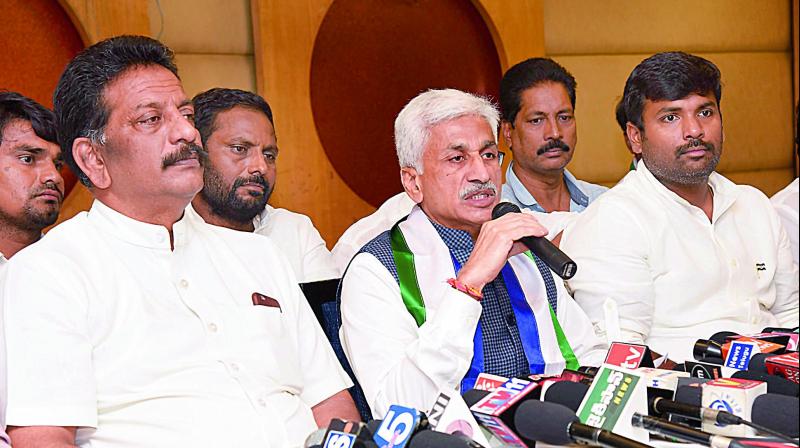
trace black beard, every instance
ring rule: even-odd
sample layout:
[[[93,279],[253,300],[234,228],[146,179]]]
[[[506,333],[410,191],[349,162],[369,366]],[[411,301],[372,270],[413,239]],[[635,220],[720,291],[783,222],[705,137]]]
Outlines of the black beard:
[[[221,177],[217,171],[206,164],[204,171],[204,187],[200,194],[203,199],[209,206],[212,212],[216,215],[239,224],[246,224],[250,222],[260,213],[264,210],[272,191],[272,187],[260,176],[254,176],[247,178],[237,178],[230,187],[225,186]],[[259,195],[250,193],[252,200],[242,199],[237,193],[237,189],[246,183],[256,183],[264,187],[264,193]]]

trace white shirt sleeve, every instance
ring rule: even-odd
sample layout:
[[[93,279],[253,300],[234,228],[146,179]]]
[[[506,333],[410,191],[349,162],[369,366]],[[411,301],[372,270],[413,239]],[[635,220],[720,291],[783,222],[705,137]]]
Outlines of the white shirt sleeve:
[[[777,319],[781,327],[793,328],[799,326],[800,316],[798,309],[800,299],[798,295],[799,282],[798,275],[798,267],[793,258],[792,251],[792,244],[786,231],[780,221],[778,216],[775,220],[774,230],[778,236],[777,264],[774,278],[776,291],[775,300],[769,309]]]
[[[97,427],[97,405],[92,358],[93,347],[88,328],[88,281],[64,259],[41,260],[35,258],[36,253],[20,252],[7,267],[5,282],[2,287],[8,365],[7,372],[8,396],[7,425],[29,426],[36,425]]]
[[[653,319],[655,292],[648,262],[649,244],[645,230],[623,207],[606,202],[603,207],[590,207],[565,230],[560,246],[577,264],[577,274],[566,282],[577,303],[585,311],[595,328],[595,332],[602,338],[606,338],[609,321],[613,326],[616,319],[606,319],[604,304],[606,300],[615,300],[621,338],[627,342],[643,344],[649,334]]]
[[[473,353],[473,336],[482,311],[480,303],[455,289],[447,288],[436,313],[428,308],[425,323],[419,327],[403,303],[397,282],[381,263],[371,254],[361,253],[354,258],[343,280],[341,295],[342,326],[340,331],[343,347],[375,417],[381,418],[393,403],[425,410],[429,409],[440,390],[457,388],[469,368]]]
[[[300,241],[303,246],[302,253],[302,267],[303,277],[299,280],[302,282],[311,282],[332,279],[336,279],[341,276],[341,272],[335,264],[334,259],[325,242],[318,231],[313,225],[309,217],[303,216],[302,225],[298,225],[298,230],[300,233]]]
[[[558,294],[558,307],[557,318],[573,351],[581,365],[592,366],[598,366],[602,364],[607,353],[608,347],[604,340],[597,336],[593,330],[592,324],[585,312],[568,294],[561,281],[555,277]]]
[[[352,386],[352,382],[340,364],[329,342],[309,305],[298,288],[295,288],[295,300],[298,305],[295,321],[295,330],[297,338],[297,352],[302,370],[304,387],[301,396],[302,400],[311,407],[316,405],[335,394]]]

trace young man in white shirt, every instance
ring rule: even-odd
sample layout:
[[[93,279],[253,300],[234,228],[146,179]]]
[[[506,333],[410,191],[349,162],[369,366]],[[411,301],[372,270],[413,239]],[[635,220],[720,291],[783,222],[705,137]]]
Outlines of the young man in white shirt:
[[[639,63],[627,80],[622,101],[627,119],[627,133],[633,152],[642,156],[636,168],[566,228],[560,247],[578,263],[577,275],[567,282],[577,302],[584,308],[602,337],[650,345],[653,350],[678,362],[692,358],[693,342],[723,330],[744,334],[756,332],[768,326],[793,327],[798,326],[798,273],[791,256],[789,240],[766,196],[753,187],[735,184],[714,171],[722,153],[723,137],[720,72],[712,62],[684,52],[659,53]]]
[[[208,155],[204,165],[204,188],[192,201],[193,208],[207,223],[269,236],[288,258],[300,283],[305,283],[338,278],[340,274],[324,241],[307,216],[271,206],[267,204],[276,182],[276,164],[279,153],[271,109],[267,102],[257,94],[236,89],[215,88],[196,95],[192,101],[195,107],[195,124],[200,133],[203,145]]]
[[[0,95],[0,180],[0,286],[3,282],[2,274],[9,258],[41,238],[42,230],[56,221],[63,198],[64,182],[59,171],[62,165],[61,151],[56,141],[56,131],[53,113],[31,99],[14,92],[2,91]],[[6,380],[5,369],[5,345],[3,341],[2,321],[0,321],[0,447],[7,447],[9,442],[5,429]],[[4,311],[0,305],[0,320]]]
[[[18,253],[8,266],[1,294],[4,301],[8,366],[8,430],[15,448],[38,446],[148,447],[300,446],[307,434],[335,417],[359,418],[346,389],[350,384],[299,290],[288,262],[268,239],[207,224],[184,210],[203,184],[198,131],[193,126],[193,106],[184,93],[169,49],[149,37],[119,36],[93,45],[70,61],[54,93],[59,142],[69,165],[96,198],[91,210],[57,226],[38,243]]]
[[[353,259],[343,277],[341,290],[342,344],[375,418],[382,417],[393,403],[425,410],[430,409],[440,390],[464,391],[472,387],[479,372],[510,376],[533,373],[555,373],[582,363],[593,365],[602,362],[606,348],[593,333],[587,317],[568,295],[562,284],[541,261],[522,252],[527,250],[518,240],[525,235],[543,236],[549,233],[529,213],[511,213],[492,221],[490,212],[499,201],[498,185],[501,179],[501,156],[496,145],[498,113],[489,101],[458,90],[430,90],[415,97],[402,109],[395,122],[395,137],[403,185],[407,194],[417,203],[409,216],[365,245]]]

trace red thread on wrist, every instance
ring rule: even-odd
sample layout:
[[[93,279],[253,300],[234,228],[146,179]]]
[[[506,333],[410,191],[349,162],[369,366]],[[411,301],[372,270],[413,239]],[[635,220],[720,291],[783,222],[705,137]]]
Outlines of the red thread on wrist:
[[[447,279],[448,284],[455,289],[463,293],[468,295],[479,302],[483,299],[483,295],[481,291],[474,287],[465,284],[461,282],[454,278]]]

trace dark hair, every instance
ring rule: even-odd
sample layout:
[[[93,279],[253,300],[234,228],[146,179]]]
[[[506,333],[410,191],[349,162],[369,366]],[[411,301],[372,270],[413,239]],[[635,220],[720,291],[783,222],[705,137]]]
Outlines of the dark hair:
[[[91,187],[91,182],[76,164],[72,152],[72,146],[75,139],[81,137],[88,137],[94,140],[98,139],[102,142],[104,130],[110,113],[104,99],[104,88],[129,69],[135,67],[158,65],[168,69],[177,77],[177,69],[173,60],[173,52],[162,43],[152,38],[141,36],[117,36],[100,42],[85,49],[70,61],[60,78],[54,94],[54,110],[57,120],[58,138],[65,160],[83,184]]]
[[[703,95],[713,92],[719,106],[721,99],[721,74],[715,64],[703,58],[682,52],[666,52],[656,54],[642,61],[632,72],[626,82],[622,101],[626,118],[643,131],[642,114],[645,100],[658,101],[664,100],[671,101],[684,98],[691,94],[699,94]]]
[[[0,91],[0,144],[3,140],[3,135],[5,128],[11,120],[20,119],[29,121],[35,134],[42,139],[53,143],[57,143],[56,135],[55,118],[54,114],[49,110],[35,101],[16,92],[8,91]]]
[[[546,82],[553,82],[562,84],[566,89],[574,110],[576,99],[576,82],[573,76],[563,67],[551,59],[547,58],[530,58],[511,67],[502,78],[500,85],[500,102],[503,119],[513,124],[520,108],[521,96],[524,91],[539,84]]]
[[[627,124],[628,120],[625,112],[623,100],[620,100],[617,104],[615,110],[615,118],[617,123],[621,129],[623,133],[626,133],[627,128]]]
[[[218,113],[226,111],[238,106],[249,108],[264,113],[274,127],[272,111],[269,105],[261,96],[254,93],[238,89],[218,88],[214,88],[198,94],[193,98],[195,127],[199,130],[203,144],[205,144],[207,140],[215,130],[215,120]]]

